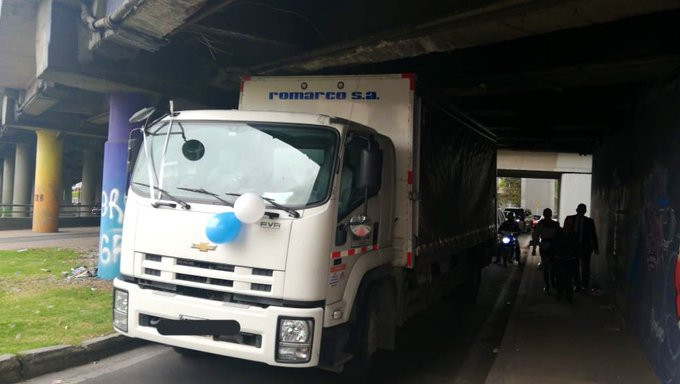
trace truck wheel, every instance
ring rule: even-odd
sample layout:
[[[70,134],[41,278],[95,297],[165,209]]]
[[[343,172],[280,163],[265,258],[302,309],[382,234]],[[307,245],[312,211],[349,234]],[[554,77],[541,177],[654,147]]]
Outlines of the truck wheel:
[[[380,314],[379,291],[374,288],[369,292],[369,296],[358,314],[357,322],[353,328],[349,343],[350,350],[354,357],[350,361],[346,363],[340,377],[349,382],[369,382],[369,376],[373,354],[377,351],[379,344],[379,318]]]

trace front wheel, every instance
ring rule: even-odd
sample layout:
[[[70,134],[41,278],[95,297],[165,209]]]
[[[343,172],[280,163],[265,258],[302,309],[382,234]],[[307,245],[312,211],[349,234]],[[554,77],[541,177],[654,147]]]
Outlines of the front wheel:
[[[353,328],[349,343],[351,352],[354,356],[350,361],[346,363],[340,377],[349,382],[365,383],[369,382],[372,359],[379,346],[379,329],[380,304],[377,289],[371,289],[369,296],[358,314],[357,322]]]

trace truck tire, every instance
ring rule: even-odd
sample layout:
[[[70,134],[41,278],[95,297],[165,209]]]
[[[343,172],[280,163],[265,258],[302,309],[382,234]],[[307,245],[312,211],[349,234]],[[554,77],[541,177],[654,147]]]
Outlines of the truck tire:
[[[379,325],[380,309],[379,291],[374,287],[370,291],[366,300],[358,312],[357,320],[351,332],[349,343],[350,351],[354,356],[350,361],[346,363],[340,376],[346,381],[362,383],[369,382],[372,359],[373,355],[377,351],[379,343],[379,334],[378,329]]]

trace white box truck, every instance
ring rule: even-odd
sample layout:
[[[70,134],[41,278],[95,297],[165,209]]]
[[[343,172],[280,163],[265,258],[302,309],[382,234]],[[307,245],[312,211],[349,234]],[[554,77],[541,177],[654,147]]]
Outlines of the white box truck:
[[[496,148],[487,130],[464,115],[417,91],[415,75],[403,74],[359,76],[249,77],[242,82],[239,110],[176,111],[144,127],[144,139],[132,173],[124,220],[120,275],[114,282],[114,329],[123,334],[173,346],[180,352],[200,351],[287,367],[319,367],[339,372],[348,366],[362,370],[378,348],[395,348],[395,329],[412,314],[457,288],[473,302],[479,285],[481,268],[489,263],[496,237],[495,210]],[[253,205],[238,203],[248,195]]]

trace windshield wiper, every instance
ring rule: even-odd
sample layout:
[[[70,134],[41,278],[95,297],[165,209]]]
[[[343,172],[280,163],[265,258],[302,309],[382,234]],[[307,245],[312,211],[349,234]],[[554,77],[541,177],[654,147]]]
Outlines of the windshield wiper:
[[[167,191],[157,187],[154,187],[154,189],[162,193],[180,205],[182,208],[187,210],[191,208],[189,204],[167,192]],[[162,205],[169,206],[174,208],[175,206],[174,204],[170,204],[161,202],[153,202],[151,205],[156,208]],[[136,182],[132,182],[132,184],[148,187],[150,188],[150,185],[144,183]]]
[[[227,205],[231,207],[233,207],[233,203],[221,198],[218,194],[208,191],[202,188],[196,188],[180,187],[176,187],[176,189],[188,191],[202,194],[211,196]]]
[[[288,207],[287,207],[278,203],[273,199],[261,196],[260,196],[262,199],[268,202],[274,207],[285,211],[295,218],[299,218],[300,216],[299,211],[298,213],[295,209]],[[230,193],[226,193],[226,195],[239,197],[242,194]]]

